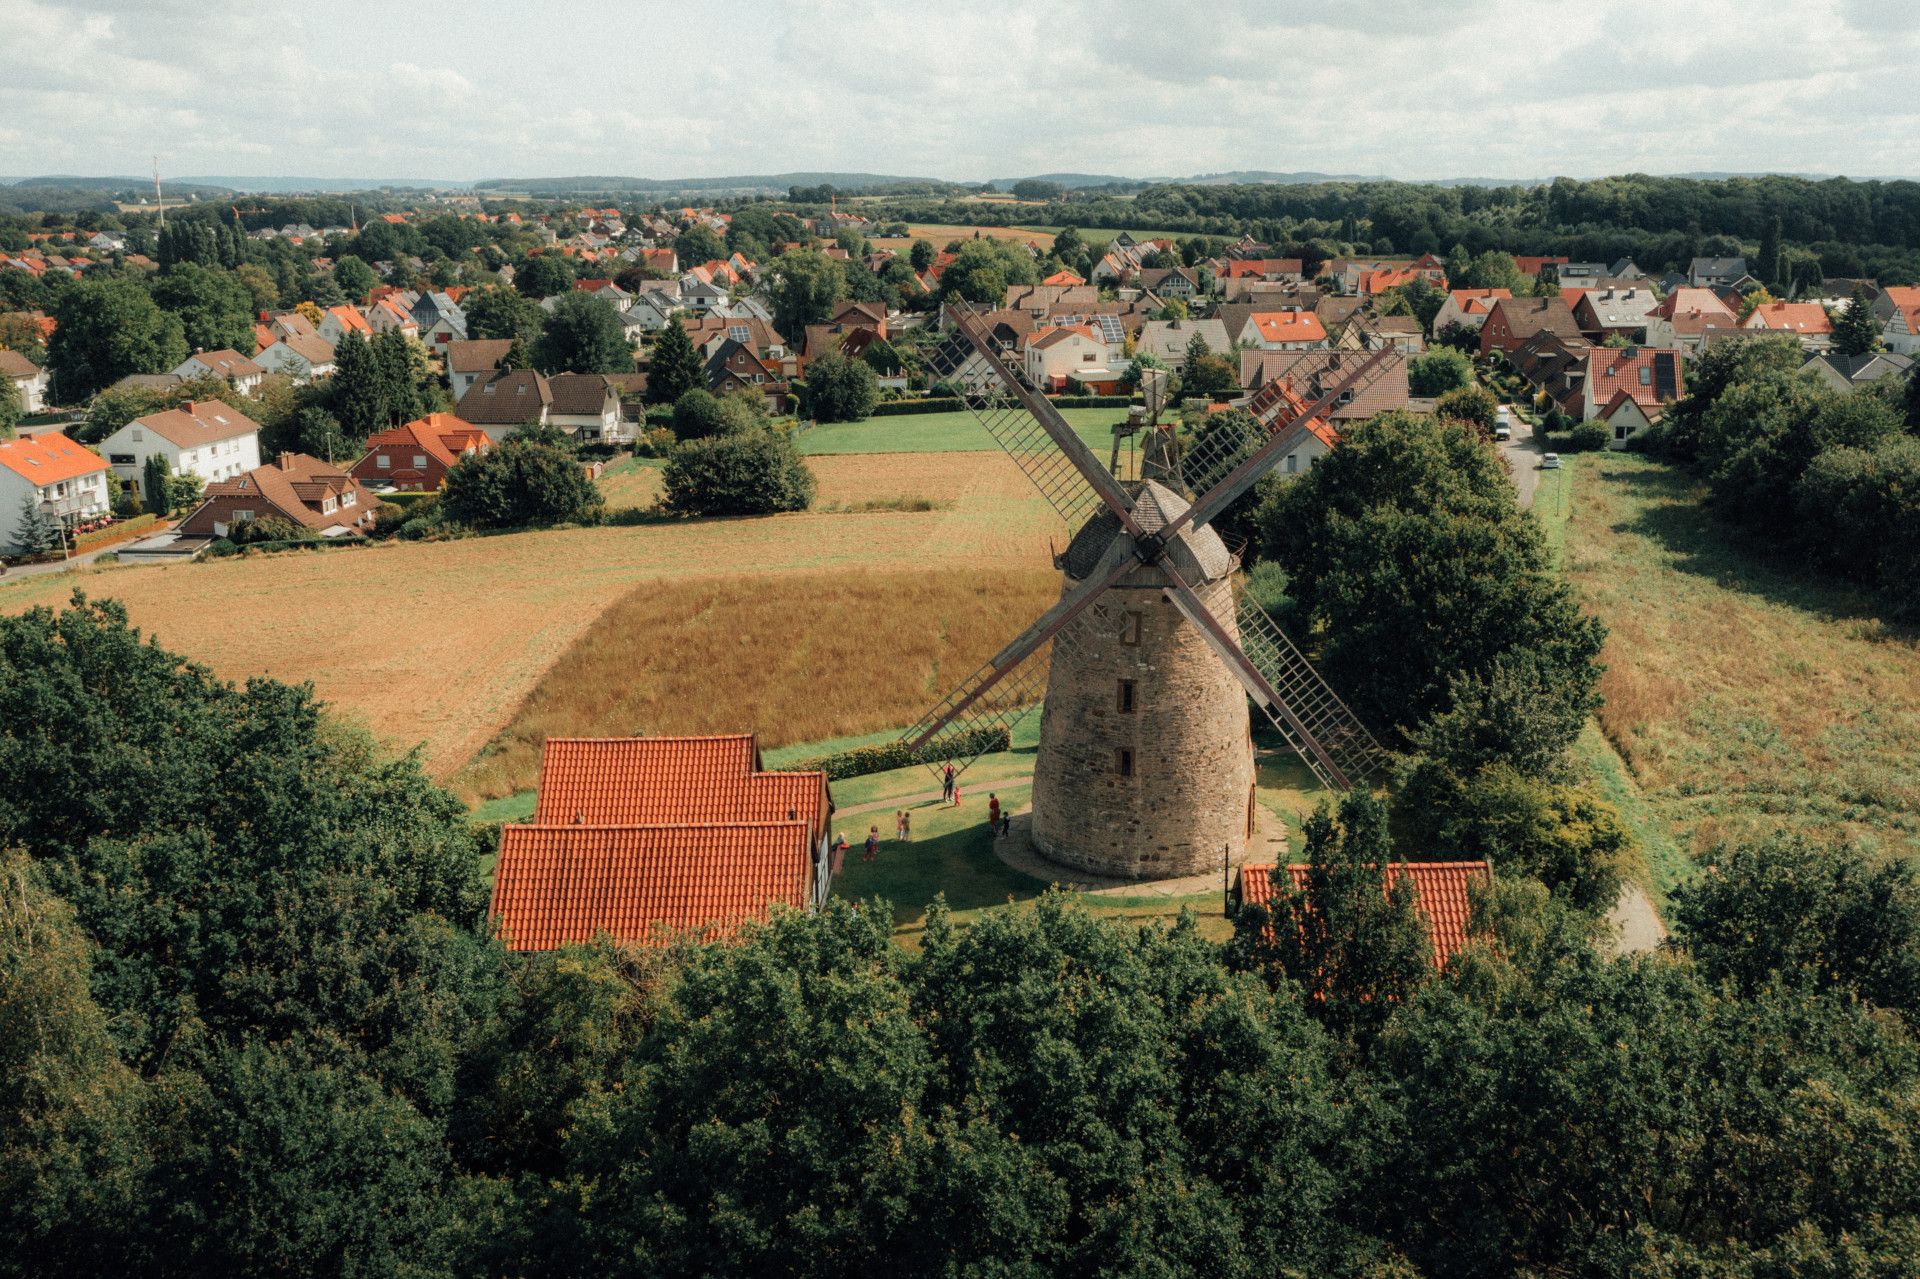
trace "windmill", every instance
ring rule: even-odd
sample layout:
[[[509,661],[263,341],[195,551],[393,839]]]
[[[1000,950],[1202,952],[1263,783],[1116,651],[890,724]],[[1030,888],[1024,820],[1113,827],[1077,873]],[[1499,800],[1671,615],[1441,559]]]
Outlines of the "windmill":
[[[1342,791],[1360,784],[1383,762],[1385,752],[1269,615],[1231,582],[1237,563],[1210,523],[1279,461],[1328,408],[1378,372],[1385,351],[1357,364],[1309,405],[1282,382],[1264,386],[1246,405],[1256,425],[1242,435],[1216,430],[1182,454],[1172,430],[1150,424],[1137,476],[1107,467],[1012,361],[999,336],[971,308],[952,306],[945,312],[951,335],[932,357],[935,373],[959,385],[969,409],[1075,532],[1055,561],[1065,576],[1060,600],[931,708],[902,738],[917,752],[934,744],[962,770],[978,756],[953,749],[982,739],[973,730],[1012,726],[1038,702],[1044,702],[1033,790],[1033,842],[1052,859],[1098,873],[1147,878],[1212,869],[1243,851],[1253,826],[1253,764],[1247,702],[1250,698],[1324,786]],[[1049,662],[1029,660],[1051,643]]]

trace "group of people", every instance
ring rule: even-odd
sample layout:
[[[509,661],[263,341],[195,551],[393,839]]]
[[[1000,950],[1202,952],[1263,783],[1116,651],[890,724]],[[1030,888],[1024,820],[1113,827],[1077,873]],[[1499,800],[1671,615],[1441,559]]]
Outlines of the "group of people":
[[[988,799],[988,829],[997,838],[1004,838],[1010,833],[1011,813],[999,800],[996,793],[990,792]],[[957,807],[963,802],[955,768],[950,762],[943,769],[942,801]],[[908,843],[912,837],[912,818],[910,809],[902,808],[896,811],[895,840]],[[869,827],[863,848],[862,862],[873,862],[877,858],[880,842],[880,829],[876,823]],[[837,837],[831,848],[832,855],[831,872],[838,876],[844,863],[844,856],[850,845],[843,831]]]

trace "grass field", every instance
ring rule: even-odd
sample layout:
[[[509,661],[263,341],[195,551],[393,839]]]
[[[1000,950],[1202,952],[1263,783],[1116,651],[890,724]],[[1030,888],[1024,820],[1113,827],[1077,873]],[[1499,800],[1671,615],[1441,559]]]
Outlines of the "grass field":
[[[803,433],[797,439],[798,451],[807,456],[883,453],[953,453],[997,451],[999,446],[969,411],[876,417],[862,422],[825,425]],[[1066,410],[1061,413],[1076,434],[1104,459],[1112,445],[1111,427],[1126,418],[1125,408]]]
[[[937,697],[986,660],[1059,596],[1059,576],[1048,567],[1021,569],[949,569],[935,574],[904,570],[741,576],[640,584],[604,611],[532,688],[504,731],[453,780],[457,791],[480,800],[510,795],[534,784],[541,744],[548,736],[681,735],[752,731],[768,746],[864,733],[913,722]]]
[[[313,682],[322,699],[400,749],[422,744],[429,769],[449,777],[508,724],[542,675],[606,609],[642,582],[911,568],[920,574],[1046,569],[1046,538],[1064,529],[1014,465],[999,454],[823,457],[815,462],[823,504],[853,504],[887,496],[935,494],[952,505],[927,512],[824,514],[551,531],[437,543],[403,543],[320,554],[253,555],[179,566],[94,569],[0,583],[0,613],[63,603],[75,588],[124,601],[134,622],[168,646],[234,680],[257,674]]]
[[[909,224],[909,234],[905,237],[868,237],[872,247],[902,250],[909,248],[914,240],[925,239],[941,250],[951,241],[975,238],[976,234],[983,238],[1010,240],[1033,244],[1043,252],[1052,246],[1053,233],[1030,228],[934,224]]]
[[[1762,546],[1711,518],[1698,487],[1679,471],[1625,454],[1581,457],[1565,533],[1565,566],[1586,600],[1610,626],[1601,724],[1681,853],[1697,856],[1724,839],[1751,838],[1781,829],[1822,836],[1844,831],[1900,856],[1920,853],[1920,636],[1878,620],[1868,600],[1767,557]],[[1678,865],[1661,866],[1662,851],[1654,848],[1655,876],[1679,874]]]

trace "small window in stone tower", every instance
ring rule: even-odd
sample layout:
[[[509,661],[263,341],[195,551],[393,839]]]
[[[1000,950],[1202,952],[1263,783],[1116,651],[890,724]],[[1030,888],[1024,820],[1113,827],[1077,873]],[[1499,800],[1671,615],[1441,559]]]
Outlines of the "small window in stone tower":
[[[1140,642],[1141,613],[1137,611],[1126,611],[1123,616],[1119,636],[1121,644],[1129,646],[1137,646]]]
[[[1118,681],[1116,706],[1119,713],[1130,714],[1135,711],[1135,681],[1123,679]]]
[[[1133,752],[1126,748],[1119,748],[1116,752],[1116,772],[1123,777],[1131,777],[1133,773]]]

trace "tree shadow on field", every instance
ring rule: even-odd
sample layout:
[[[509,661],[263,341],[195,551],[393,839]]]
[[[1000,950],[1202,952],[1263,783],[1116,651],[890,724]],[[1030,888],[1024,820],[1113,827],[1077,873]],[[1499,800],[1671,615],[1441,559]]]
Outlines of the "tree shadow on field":
[[[1886,603],[1809,563],[1787,537],[1789,514],[1783,512],[1777,536],[1741,528],[1715,515],[1703,484],[1676,467],[1661,465],[1618,471],[1586,470],[1580,482],[1612,491],[1614,508],[1628,508],[1634,514],[1611,525],[1614,533],[1643,537],[1663,548],[1675,570],[1712,581],[1724,588],[1806,612],[1827,621],[1856,620],[1874,623],[1873,638],[1911,642],[1920,636],[1920,628],[1886,620]]]

